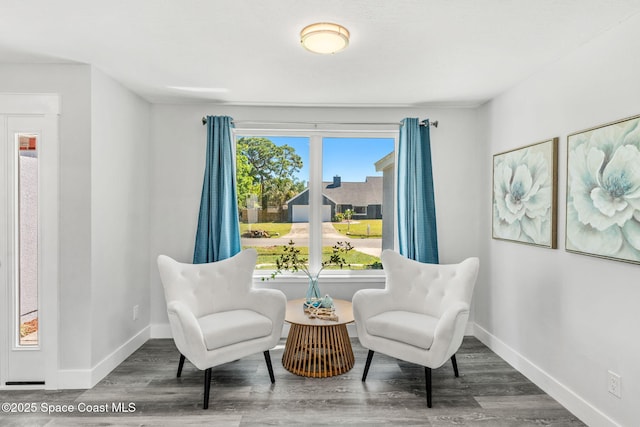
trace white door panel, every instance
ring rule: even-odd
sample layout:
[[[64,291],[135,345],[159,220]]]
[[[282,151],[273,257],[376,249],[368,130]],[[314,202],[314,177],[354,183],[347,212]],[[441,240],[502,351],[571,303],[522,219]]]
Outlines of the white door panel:
[[[31,387],[57,388],[57,301],[58,279],[58,184],[57,95],[0,95],[0,297],[0,388]],[[42,99],[52,101],[43,104]]]

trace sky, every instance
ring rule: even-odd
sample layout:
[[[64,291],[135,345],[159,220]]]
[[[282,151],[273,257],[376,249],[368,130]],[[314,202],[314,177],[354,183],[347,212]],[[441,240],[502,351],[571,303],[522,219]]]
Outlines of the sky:
[[[340,175],[342,182],[364,182],[366,176],[381,176],[383,172],[376,172],[374,163],[394,150],[394,140],[390,138],[325,138],[323,140],[323,181],[333,181],[334,175]],[[307,182],[309,178],[309,139],[305,137],[276,137],[266,136],[278,146],[286,144],[294,148],[297,154],[301,156],[304,166],[298,174],[298,179]]]

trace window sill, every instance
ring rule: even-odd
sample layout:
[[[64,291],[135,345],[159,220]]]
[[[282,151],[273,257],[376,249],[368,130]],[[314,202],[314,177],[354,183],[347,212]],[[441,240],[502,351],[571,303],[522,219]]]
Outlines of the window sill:
[[[352,282],[356,283],[385,282],[385,273],[381,270],[376,271],[358,272],[359,271],[347,272],[338,272],[324,273],[319,276],[320,283],[335,283]],[[300,274],[280,274],[272,279],[269,272],[256,272],[253,277],[255,282],[279,284],[295,284],[308,283],[309,279],[306,275]]]

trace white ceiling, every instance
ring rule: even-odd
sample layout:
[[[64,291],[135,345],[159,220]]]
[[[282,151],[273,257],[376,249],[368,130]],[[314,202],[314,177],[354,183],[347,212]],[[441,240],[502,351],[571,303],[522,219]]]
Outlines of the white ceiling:
[[[472,105],[484,102],[545,67],[640,11],[640,0],[100,0],[0,0],[0,62],[78,62],[92,64],[151,102],[217,102],[235,105],[297,105],[368,106]],[[320,21],[336,22],[347,27],[351,33],[351,43],[347,50],[333,55],[319,55],[308,52],[299,45],[299,31],[308,24]],[[169,88],[169,86],[211,88],[211,92],[191,92]]]

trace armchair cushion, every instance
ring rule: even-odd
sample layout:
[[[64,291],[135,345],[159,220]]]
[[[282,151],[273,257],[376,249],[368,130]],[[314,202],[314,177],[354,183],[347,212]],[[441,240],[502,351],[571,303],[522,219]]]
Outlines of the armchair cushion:
[[[268,336],[272,333],[273,323],[270,319],[254,311],[242,309],[216,313],[204,316],[198,319],[198,323],[201,329],[207,350],[212,350],[234,344],[254,339]]]
[[[372,317],[367,320],[366,325],[367,332],[372,335],[409,344],[419,348],[426,350],[430,348],[434,338],[435,326],[439,319],[428,315],[404,311],[388,311]]]

